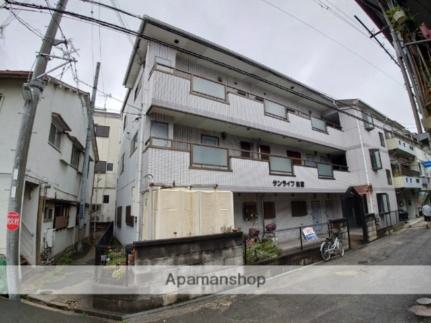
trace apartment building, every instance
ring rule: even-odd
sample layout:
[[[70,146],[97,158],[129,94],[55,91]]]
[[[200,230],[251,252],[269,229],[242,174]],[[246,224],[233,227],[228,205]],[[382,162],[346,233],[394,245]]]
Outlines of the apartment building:
[[[96,162],[95,169],[95,173],[93,190],[92,211],[92,215],[93,221],[100,223],[105,223],[114,221],[115,216],[116,194],[116,189],[118,169],[118,160],[122,129],[121,130],[122,123],[121,114],[110,112],[97,108],[94,112],[95,133],[99,156],[99,161]]]
[[[25,178],[25,190],[21,212],[20,243],[20,254],[31,264],[40,263],[40,260],[47,260],[77,242],[79,217],[77,215],[79,207],[80,189],[81,184],[88,119],[89,94],[48,75],[45,79],[46,85],[36,113],[31,141]],[[6,218],[14,153],[22,116],[24,102],[22,94],[23,85],[31,76],[31,72],[21,71],[0,71],[0,145],[1,149],[0,168],[0,222],[6,224]],[[94,163],[97,158],[97,147],[94,141],[90,151],[91,160],[87,166],[89,170],[88,178],[87,201],[91,201]],[[6,232],[4,228],[0,235],[0,254],[6,254]],[[87,217],[84,221],[84,236],[89,234],[89,222]]]
[[[424,167],[424,162],[430,161],[431,157],[429,143],[423,143],[418,140],[416,135],[412,133],[396,122],[392,121],[391,128],[385,132],[386,139],[391,161],[391,165],[393,176],[393,184],[396,190],[398,209],[404,213],[404,217],[411,219],[420,216],[422,204],[430,191],[430,170]]]
[[[123,244],[136,240],[165,238],[221,231],[232,225],[246,233],[251,229],[264,231],[267,224],[276,224],[280,239],[297,238],[298,231],[293,229],[303,225],[313,225],[318,232],[330,218],[348,217],[352,225],[361,226],[359,212],[380,212],[384,214],[380,226],[387,225],[396,218],[392,208],[396,207],[394,187],[388,183],[386,170],[391,168],[386,146],[381,148],[377,127],[369,127],[368,122],[361,121],[363,112],[349,102],[339,102],[289,77],[220,46],[147,16],[138,31],[144,37],[136,41],[129,63],[124,83],[128,90],[122,112],[124,133],[120,155],[120,165],[117,193],[116,235]],[[218,198],[211,199],[211,204],[189,196],[183,191],[207,193],[223,192],[223,207],[217,204]],[[222,223],[212,224],[212,230],[197,230],[194,222],[212,221],[215,214],[224,214]],[[169,199],[160,200],[160,193],[164,190],[182,192],[175,195],[175,203],[169,203]],[[179,204],[183,214],[198,214],[193,217],[176,217],[173,211]],[[363,105],[364,114],[373,122],[368,106]]]

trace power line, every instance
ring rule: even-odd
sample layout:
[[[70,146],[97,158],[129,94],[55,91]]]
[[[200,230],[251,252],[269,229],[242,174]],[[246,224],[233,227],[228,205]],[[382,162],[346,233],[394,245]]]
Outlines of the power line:
[[[373,67],[380,72],[399,85],[403,85],[403,84],[394,79],[391,75],[355,51],[342,43],[336,39],[323,32],[319,29],[315,27],[311,24],[307,22],[286,10],[278,6],[267,0],[259,0],[262,2],[273,8],[305,25],[318,33],[324,37],[330,40],[351,53],[356,56],[369,65]]]
[[[66,15],[69,15],[87,22],[99,24],[107,28],[127,34],[130,34],[142,39],[163,45],[167,47],[172,48],[184,53],[223,67],[236,72],[250,77],[262,82],[298,96],[312,102],[320,104],[328,108],[344,114],[361,121],[368,122],[368,121],[351,113],[346,111],[339,107],[333,99],[326,97],[326,99],[334,101],[332,104],[326,103],[300,92],[298,92],[289,88],[268,80],[255,74],[244,71],[238,68],[211,58],[162,41],[158,39],[143,35],[135,31],[101,20],[65,10],[59,10],[35,4],[18,2],[9,0],[5,0],[8,4],[21,6],[43,10],[51,10],[58,11]],[[125,105],[130,106],[140,111],[142,107],[138,107],[127,103]],[[355,110],[360,110],[353,105],[349,105],[347,106]],[[386,128],[375,125],[375,127],[383,130]],[[115,100],[124,103],[124,100],[113,98]],[[85,82],[80,80],[79,81],[88,86],[92,86]],[[392,125],[386,122],[382,122],[385,124],[392,126]],[[144,18],[138,18],[142,20]]]

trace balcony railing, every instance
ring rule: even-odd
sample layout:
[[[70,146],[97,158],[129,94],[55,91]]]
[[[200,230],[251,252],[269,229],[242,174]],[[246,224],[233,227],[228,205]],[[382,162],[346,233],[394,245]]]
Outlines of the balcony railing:
[[[270,175],[294,176],[294,166],[300,166],[316,168],[318,173],[318,177],[322,179],[334,179],[334,170],[341,171],[348,171],[347,165],[340,165],[315,161],[307,159],[292,158],[284,156],[257,152],[250,150],[244,150],[221,147],[167,139],[151,137],[146,143],[146,148],[155,148],[186,152],[190,153],[190,167],[204,169],[225,170],[230,171],[230,158],[237,158],[255,160],[268,163],[269,171]]]
[[[327,126],[338,130],[342,130],[342,127],[338,124],[317,117],[291,107],[287,107],[285,103],[277,102],[273,100],[268,100],[261,97],[260,94],[249,92],[242,89],[213,80],[210,80],[202,76],[191,73],[181,69],[158,63],[155,63],[152,68],[149,75],[149,80],[155,71],[173,75],[187,79],[191,82],[191,88],[193,93],[217,100],[218,101],[227,101],[227,95],[229,93],[245,97],[251,100],[261,102],[264,106],[264,114],[273,117],[285,120],[289,120],[288,115],[290,113],[309,120],[313,130],[327,132]]]

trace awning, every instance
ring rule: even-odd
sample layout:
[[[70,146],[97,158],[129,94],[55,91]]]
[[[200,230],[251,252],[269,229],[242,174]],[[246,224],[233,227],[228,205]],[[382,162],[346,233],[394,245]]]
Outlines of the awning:
[[[372,192],[372,185],[358,185],[360,186],[355,186],[353,187],[358,194],[367,194],[368,192]]]

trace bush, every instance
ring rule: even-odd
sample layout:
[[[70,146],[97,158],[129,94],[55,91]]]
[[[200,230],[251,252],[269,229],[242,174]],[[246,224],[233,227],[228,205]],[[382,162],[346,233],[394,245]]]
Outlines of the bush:
[[[272,240],[264,240],[255,242],[250,240],[248,240],[246,244],[246,263],[249,264],[257,262],[263,260],[278,257],[281,253],[281,249],[276,246]]]

